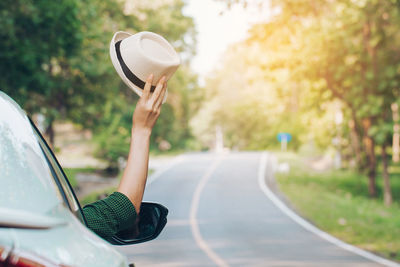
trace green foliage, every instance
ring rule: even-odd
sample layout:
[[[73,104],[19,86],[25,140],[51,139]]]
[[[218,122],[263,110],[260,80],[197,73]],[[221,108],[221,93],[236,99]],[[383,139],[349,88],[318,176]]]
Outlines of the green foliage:
[[[192,102],[198,100],[197,78],[188,67],[188,61],[194,53],[195,35],[194,24],[191,18],[182,14],[184,4],[183,0],[169,0],[156,3],[134,0],[130,1],[110,0],[82,0],[37,1],[23,0],[12,1],[6,0],[0,2],[0,70],[2,74],[0,78],[0,88],[21,104],[28,113],[40,112],[46,116],[50,129],[54,119],[67,119],[92,130],[98,145],[98,155],[107,159],[114,165],[120,156],[126,156],[129,146],[129,138],[131,130],[131,117],[138,97],[124,85],[115,71],[109,58],[109,43],[115,30],[123,30],[133,33],[145,30],[159,33],[169,40],[182,55],[183,64],[169,84],[169,97],[152,136],[151,147],[156,150],[162,140],[168,141],[174,149],[182,148],[191,137],[188,122],[198,105]]]
[[[234,46],[226,53],[221,67],[212,78],[207,81],[205,102],[192,122],[195,135],[206,146],[212,146],[216,126],[221,126],[224,136],[224,145],[236,149],[250,149],[255,150],[276,148],[280,146],[276,135],[281,132],[290,132],[293,138],[288,147],[295,150],[304,143],[313,142],[319,147],[327,148],[336,132],[331,130],[335,126],[333,118],[334,103],[326,103],[322,105],[314,104],[321,98],[310,85],[310,80],[300,80],[286,67],[290,62],[282,62],[291,48],[291,44],[281,45],[279,37],[285,43],[287,35],[282,35],[280,31],[268,32],[268,40],[252,39]]]
[[[124,7],[123,20],[127,28],[132,32],[144,30],[154,31],[162,35],[173,44],[178,51],[182,52],[184,62],[180,68],[168,84],[168,100],[163,106],[161,114],[151,136],[151,150],[158,150],[160,142],[168,142],[172,149],[182,149],[191,137],[188,122],[196,107],[193,103],[198,95],[197,78],[190,70],[186,61],[193,53],[194,37],[194,25],[192,19],[182,14],[183,2],[179,0],[159,2],[157,5],[138,1],[126,2]],[[98,144],[97,155],[106,159],[114,166],[119,157],[126,157],[129,151],[129,146],[133,111],[138,97],[120,81],[107,57],[106,63],[112,75],[109,79],[116,81],[104,93],[106,98],[102,105],[90,110],[95,112],[97,116],[87,116],[93,118],[89,125],[95,131],[95,140]],[[104,46],[108,57],[108,39]]]
[[[222,66],[208,84],[210,101],[216,101],[211,105],[207,103],[199,117],[209,116],[214,119],[202,119],[206,125],[197,130],[199,138],[203,136],[204,128],[211,132],[215,124],[222,125],[228,145],[234,147],[237,143],[239,148],[254,148],[258,143],[260,149],[276,145],[272,137],[278,132],[289,131],[294,135],[293,147],[310,141],[325,149],[332,145],[332,138],[340,134],[343,138],[343,150],[358,154],[360,168],[371,163],[371,176],[375,168],[371,147],[390,144],[393,128],[390,105],[396,101],[400,101],[400,45],[400,10],[396,1],[315,1],[279,0],[270,2],[270,8],[276,10],[267,23],[255,25],[251,30],[247,40],[236,45],[226,54]],[[240,0],[220,0],[230,5],[236,4],[257,6],[260,1]],[[337,111],[344,112],[344,120],[337,126],[334,118]],[[369,148],[361,141],[369,138]],[[352,151],[356,146],[361,147],[357,153]],[[351,129],[348,124],[354,125]]]
[[[64,92],[68,86],[69,81],[63,80],[61,69],[66,59],[76,54],[82,42],[82,35],[80,31],[81,24],[78,19],[79,1],[74,0],[52,1],[39,0],[35,1],[22,0],[12,1],[5,0],[0,2],[0,70],[2,74],[0,80],[0,88],[11,96],[16,99],[29,110],[37,112],[43,105],[50,106],[55,106],[59,96],[59,91]],[[58,92],[54,92],[54,88],[58,88]],[[47,101],[51,98],[54,103]],[[35,101],[36,103],[29,103]]]
[[[171,150],[181,150],[187,148],[187,143],[193,140],[189,127],[189,121],[197,105],[192,103],[198,99],[199,90],[196,86],[196,79],[188,70],[180,69],[168,84],[168,98],[167,102],[163,104],[161,113],[152,133],[150,147],[151,151],[158,151],[160,143],[164,141],[168,142],[171,146]],[[119,157],[128,157],[132,123],[132,116],[138,96],[129,89],[122,88],[119,94],[115,95],[104,104],[102,116],[95,128],[95,142],[99,145],[96,154],[100,157],[108,160],[110,164],[115,165]]]
[[[131,135],[132,113],[134,109],[134,105],[130,106],[127,104],[128,100],[121,94],[119,95],[115,95],[115,99],[110,99],[104,104],[103,115],[100,119],[100,123],[96,126],[96,130],[95,141],[98,145],[96,154],[100,157],[106,159],[115,166],[119,157],[127,157],[129,150],[130,139]],[[129,99],[132,104],[134,99]],[[130,97],[134,97],[132,93]]]

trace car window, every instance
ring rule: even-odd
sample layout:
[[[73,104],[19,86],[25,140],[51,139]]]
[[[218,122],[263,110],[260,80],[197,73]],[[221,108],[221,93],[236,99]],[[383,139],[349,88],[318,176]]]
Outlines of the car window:
[[[39,133],[35,126],[34,127],[41,147],[48,160],[51,167],[54,171],[54,179],[58,180],[61,186],[65,196],[67,203],[71,210],[80,221],[86,224],[82,212],[80,205],[73,191],[72,187],[71,187],[67,178],[61,168],[54,155],[43,138]]]

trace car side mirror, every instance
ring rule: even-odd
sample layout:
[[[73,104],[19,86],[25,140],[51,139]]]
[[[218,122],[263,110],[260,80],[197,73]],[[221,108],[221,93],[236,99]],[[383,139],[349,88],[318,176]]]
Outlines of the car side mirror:
[[[116,235],[112,236],[109,242],[114,245],[127,245],[140,243],[152,240],[156,238],[161,232],[165,226],[167,222],[168,209],[160,204],[154,203],[143,202],[136,222],[132,222],[132,227],[117,233]]]

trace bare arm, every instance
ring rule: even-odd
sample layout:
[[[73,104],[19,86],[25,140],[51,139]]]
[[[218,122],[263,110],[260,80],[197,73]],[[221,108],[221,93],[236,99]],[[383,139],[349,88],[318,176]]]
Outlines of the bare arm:
[[[153,75],[150,75],[146,82],[143,94],[136,106],[133,116],[132,134],[129,154],[126,167],[117,191],[126,195],[130,200],[139,214],[146,183],[148,170],[149,150],[150,136],[153,128],[159,116],[163,99],[166,91],[166,86],[165,77],[161,78],[153,94],[150,93],[150,89]]]

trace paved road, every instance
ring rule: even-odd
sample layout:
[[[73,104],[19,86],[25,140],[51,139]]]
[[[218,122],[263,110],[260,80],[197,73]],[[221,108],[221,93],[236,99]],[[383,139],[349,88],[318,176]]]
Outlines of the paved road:
[[[168,207],[170,211],[168,224],[161,235],[155,240],[145,243],[121,248],[131,261],[135,262],[136,266],[319,266],[381,266],[376,263],[336,246],[306,230],[287,216],[270,201],[260,188],[258,180],[261,152],[243,152],[222,155],[203,153],[185,155],[183,159],[154,180],[146,189],[145,200],[159,202]]]

